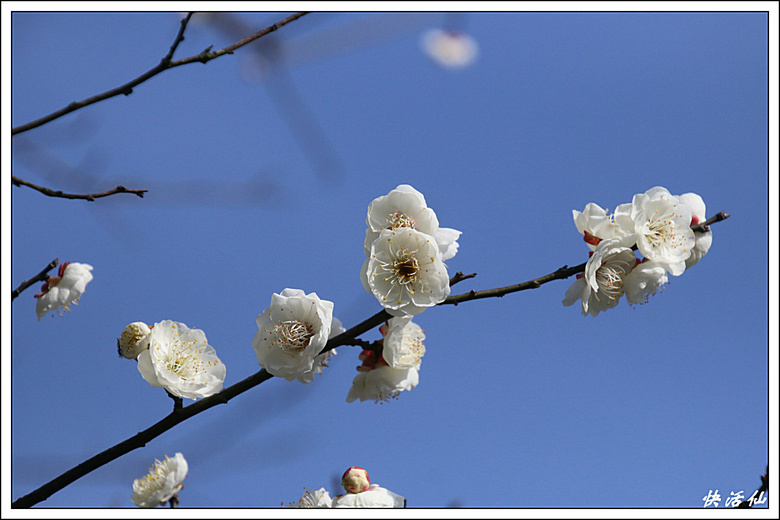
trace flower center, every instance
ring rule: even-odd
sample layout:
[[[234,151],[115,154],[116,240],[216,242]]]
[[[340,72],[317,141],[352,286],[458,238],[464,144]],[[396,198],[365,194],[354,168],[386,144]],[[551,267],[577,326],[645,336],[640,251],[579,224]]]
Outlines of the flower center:
[[[270,332],[275,338],[275,342],[282,350],[296,352],[303,350],[309,345],[310,339],[315,335],[312,326],[297,320],[290,320],[288,321],[280,321]]]
[[[407,249],[403,249],[400,253],[399,257],[393,263],[392,270],[400,284],[405,285],[418,281],[418,273],[420,269],[419,262],[415,256],[416,251],[411,252]]]
[[[165,364],[165,368],[183,379],[188,379],[194,381],[199,374],[206,371],[204,363],[199,356],[203,351],[203,348],[197,344],[198,340],[181,341],[179,332],[173,330],[174,337],[165,356],[160,362]],[[210,362],[205,364],[207,367]]]
[[[596,281],[599,287],[599,292],[606,295],[611,300],[617,300],[623,293],[624,278],[633,266],[631,262],[620,260],[616,260],[609,263],[602,264],[596,272]]]
[[[404,227],[414,228],[414,220],[402,212],[397,212],[387,216],[387,220],[389,229],[395,229],[399,228]]]
[[[665,246],[674,249],[685,247],[685,242],[687,234],[684,230],[680,229],[673,219],[680,216],[672,211],[664,215],[659,215],[647,224],[648,231],[645,236],[649,244],[653,247]]]

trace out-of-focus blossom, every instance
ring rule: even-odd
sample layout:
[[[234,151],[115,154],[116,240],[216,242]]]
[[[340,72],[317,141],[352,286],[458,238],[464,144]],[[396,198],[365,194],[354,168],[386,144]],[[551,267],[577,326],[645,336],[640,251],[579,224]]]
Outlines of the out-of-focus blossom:
[[[300,378],[306,383],[328,358],[321,359],[319,367],[315,366],[315,358],[324,348],[330,335],[333,317],[334,303],[319,298],[316,293],[305,294],[303,290],[286,288],[281,294],[273,293],[270,307],[265,309],[257,318],[258,331],[252,341],[259,365],[273,375],[290,381]]]
[[[214,349],[208,343],[204,332],[199,329],[191,329],[184,324],[169,320],[154,324],[149,337],[149,347],[138,355],[138,370],[152,386],[165,388],[171,395],[191,399],[204,398],[221,391],[226,375],[226,367],[218,358]]]
[[[135,360],[142,351],[147,350],[149,346],[151,330],[148,325],[142,322],[134,322],[126,326],[118,339],[117,344],[119,355],[129,359]]]
[[[189,471],[187,462],[181,453],[176,453],[174,457],[170,458],[166,455],[164,461],[155,460],[155,466],[149,469],[149,473],[144,477],[133,481],[133,491],[131,499],[135,505],[141,508],[151,508],[162,505],[173,498],[183,487],[183,481]]]
[[[450,69],[458,69],[466,67],[475,62],[479,52],[478,44],[474,38],[465,33],[457,31],[437,29],[431,29],[424,33],[421,40],[422,49],[432,60],[442,67]]]
[[[60,316],[65,311],[70,311],[71,304],[76,304],[85,291],[86,285],[94,278],[90,271],[94,268],[87,264],[72,262],[65,262],[59,266],[58,276],[50,277],[42,285],[41,292],[35,295],[37,299],[36,308],[36,313],[39,320],[51,311],[59,310]]]

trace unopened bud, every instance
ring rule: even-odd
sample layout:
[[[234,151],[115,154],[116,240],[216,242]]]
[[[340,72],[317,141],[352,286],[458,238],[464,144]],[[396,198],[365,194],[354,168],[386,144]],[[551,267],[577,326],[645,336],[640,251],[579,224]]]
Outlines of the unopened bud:
[[[348,493],[360,493],[368,490],[370,483],[369,477],[367,472],[365,469],[358,467],[350,467],[344,474],[342,478],[342,485]]]
[[[128,325],[124,330],[118,340],[118,351],[120,355],[128,359],[136,359],[141,352],[149,348],[149,336],[151,331],[149,326],[142,322],[135,322]]]

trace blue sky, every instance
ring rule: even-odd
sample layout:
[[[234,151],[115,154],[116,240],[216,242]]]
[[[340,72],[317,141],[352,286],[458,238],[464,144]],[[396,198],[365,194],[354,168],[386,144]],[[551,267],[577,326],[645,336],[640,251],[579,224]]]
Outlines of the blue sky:
[[[44,507],[131,507],[132,480],[143,476],[154,459],[182,451],[191,468],[180,496],[182,507],[272,507],[299,499],[305,487],[340,492],[332,482],[351,466],[364,466],[374,482],[406,497],[410,507],[639,508],[701,508],[708,491],[753,493],[769,458],[769,376],[769,323],[768,242],[770,206],[768,132],[768,16],[764,13],[503,12],[448,15],[441,13],[311,13],[227,57],[169,70],[136,87],[131,95],[114,97],[13,137],[11,169],[21,179],[67,192],[96,193],[118,186],[149,190],[144,199],[122,194],[90,202],[48,198],[26,187],[10,189],[12,259],[9,288],[34,275],[52,259],[92,264],[94,279],[73,312],[37,321],[32,287],[13,302],[10,331],[4,326],[4,376],[11,372],[12,499],[18,498],[81,462],[158,421],[171,411],[171,399],[143,379],[132,361],[116,357],[115,340],[129,322],[175,320],[203,330],[227,368],[226,387],[260,370],[252,348],[256,316],[269,305],[272,293],[296,287],[334,302],[334,314],[349,328],[381,309],[359,283],[367,204],[404,182],[422,191],[443,226],[463,231],[449,270],[478,274],[453,288],[453,294],[514,284],[587,260],[587,251],[570,214],[592,201],[610,209],[655,186],[702,195],[709,216],[723,210],[732,218],[716,225],[710,254],[642,306],[621,305],[592,319],[560,303],[573,278],[505,297],[429,309],[415,318],[428,335],[418,387],[385,404],[345,402],[360,354],[358,347],[341,347],[325,373],[309,385],[273,379],[221,406],[210,409],[51,496]],[[14,13],[12,20],[12,127],[126,82],[160,62],[179,28],[179,13],[163,13]],[[290,14],[233,13],[250,31],[240,34],[196,13],[174,58],[223,47]],[[442,69],[420,50],[422,33],[449,23],[469,33],[480,45],[477,62],[461,70]],[[271,43],[281,58],[270,63]]]

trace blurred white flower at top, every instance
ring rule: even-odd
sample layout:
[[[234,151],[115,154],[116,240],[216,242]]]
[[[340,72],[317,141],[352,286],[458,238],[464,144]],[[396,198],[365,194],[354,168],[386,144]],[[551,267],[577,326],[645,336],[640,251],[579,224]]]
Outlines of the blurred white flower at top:
[[[284,506],[286,508],[330,508],[332,503],[332,499],[329,494],[323,487],[314,491],[305,491],[304,495],[296,502],[290,503]]]
[[[188,464],[182,454],[177,452],[172,459],[166,455],[164,461],[155,460],[155,466],[149,469],[149,473],[142,478],[134,480],[133,485],[132,502],[140,508],[151,508],[162,505],[175,496],[183,487],[183,481],[188,471]]]
[[[282,377],[290,381],[300,378],[303,383],[314,376],[312,371],[316,372],[315,359],[324,348],[331,333],[334,306],[332,302],[320,299],[316,293],[305,294],[303,290],[286,288],[279,294],[273,293],[270,307],[266,308],[256,319],[258,330],[252,342],[259,365],[276,377]]]
[[[430,29],[423,34],[421,44],[423,51],[440,66],[450,69],[460,69],[473,64],[476,60],[479,50],[476,40],[463,32],[438,29]]]
[[[35,295],[36,301],[36,313],[39,320],[51,311],[59,309],[60,316],[65,311],[70,311],[70,304],[77,304],[87,284],[94,278],[90,271],[94,268],[87,264],[71,262],[65,262],[59,266],[58,276],[50,277],[42,285],[41,292]]]
[[[208,345],[205,333],[199,329],[191,329],[182,323],[166,320],[153,325],[149,338],[149,348],[139,353],[137,368],[146,381],[156,387],[162,387],[175,396],[191,399],[204,398],[219,392],[222,388],[226,375],[226,367],[217,356],[214,348]]]

